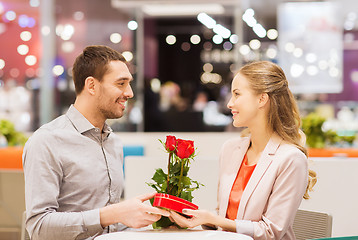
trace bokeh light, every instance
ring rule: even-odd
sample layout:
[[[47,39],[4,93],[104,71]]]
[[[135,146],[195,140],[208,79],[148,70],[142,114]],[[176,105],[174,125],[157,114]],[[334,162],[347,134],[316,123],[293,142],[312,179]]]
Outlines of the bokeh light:
[[[110,40],[111,42],[116,44],[120,42],[121,42],[122,38],[121,34],[117,33],[112,33],[110,36]]]
[[[176,40],[176,37],[173,35],[168,35],[166,38],[166,40],[167,44],[171,45],[175,44]]]
[[[31,40],[32,36],[31,32],[27,31],[24,31],[20,33],[20,37],[22,41],[27,41]]]
[[[129,61],[133,60],[133,53],[129,51],[125,51],[122,53],[123,57],[127,60],[125,61],[131,62]]]
[[[19,45],[17,48],[17,52],[21,55],[26,55],[29,51],[29,47],[27,45],[23,44]]]
[[[136,30],[138,27],[138,23],[136,21],[132,20],[133,21],[129,21],[128,24],[128,28],[131,30]]]
[[[32,66],[36,64],[37,62],[37,58],[33,55],[29,55],[25,57],[25,63],[30,66]]]

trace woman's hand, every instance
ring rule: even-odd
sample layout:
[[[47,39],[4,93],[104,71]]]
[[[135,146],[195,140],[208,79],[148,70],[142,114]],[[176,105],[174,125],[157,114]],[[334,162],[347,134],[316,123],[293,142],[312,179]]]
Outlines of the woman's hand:
[[[200,225],[207,224],[213,224],[214,226],[215,215],[212,213],[206,210],[197,210],[183,209],[183,213],[193,217],[187,218],[173,211],[170,211],[170,216],[169,218],[175,222],[181,227],[186,228],[193,228]]]

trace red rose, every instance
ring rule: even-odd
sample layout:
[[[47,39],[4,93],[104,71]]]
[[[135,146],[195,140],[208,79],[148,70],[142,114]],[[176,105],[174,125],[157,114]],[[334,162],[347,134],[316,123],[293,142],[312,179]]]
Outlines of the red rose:
[[[167,151],[170,152],[174,151],[176,149],[177,141],[175,136],[168,135],[166,138],[166,141],[165,146]]]
[[[188,140],[177,139],[177,146],[176,155],[180,158],[182,159],[190,157],[194,152],[194,141]]]

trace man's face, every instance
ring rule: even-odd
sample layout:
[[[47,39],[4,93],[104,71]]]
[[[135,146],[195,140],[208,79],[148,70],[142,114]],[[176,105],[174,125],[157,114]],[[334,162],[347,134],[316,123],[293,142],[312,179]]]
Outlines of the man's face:
[[[131,74],[126,64],[120,61],[111,61],[108,65],[108,69],[102,80],[99,85],[99,91],[97,105],[99,113],[106,119],[114,119],[122,117],[124,113],[126,102],[128,99],[133,97],[134,95],[130,84],[133,79]]]

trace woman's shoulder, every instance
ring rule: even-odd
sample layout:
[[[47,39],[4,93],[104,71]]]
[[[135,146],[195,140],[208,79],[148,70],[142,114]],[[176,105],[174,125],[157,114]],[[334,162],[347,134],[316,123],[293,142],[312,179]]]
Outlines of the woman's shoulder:
[[[282,142],[276,152],[277,159],[280,159],[281,164],[294,165],[307,165],[308,161],[307,156],[298,148],[294,145],[289,143],[283,142]]]
[[[293,144],[284,141],[283,140],[278,149],[278,151],[281,153],[285,153],[291,155],[299,155],[304,157],[307,158],[305,154],[296,146]]]
[[[250,140],[250,138],[245,136],[246,137],[239,136],[238,137],[234,137],[229,139],[224,142],[222,148],[231,148],[239,146]]]

